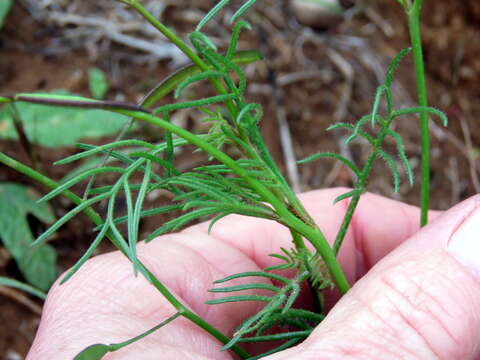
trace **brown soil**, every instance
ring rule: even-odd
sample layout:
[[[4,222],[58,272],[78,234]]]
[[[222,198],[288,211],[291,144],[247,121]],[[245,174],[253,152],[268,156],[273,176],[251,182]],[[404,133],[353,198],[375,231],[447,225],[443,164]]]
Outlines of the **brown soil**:
[[[389,59],[408,44],[408,34],[399,8],[394,1],[384,2],[326,32],[308,32],[288,19],[275,2],[265,0],[257,5],[256,16],[265,19],[261,28],[257,27],[239,43],[241,48],[259,47],[268,59],[249,69],[250,89],[248,95],[266,108],[262,128],[274,158],[284,165],[282,145],[279,141],[277,115],[284,106],[294,145],[293,149],[298,159],[319,151],[339,151],[343,134],[326,133],[325,129],[336,121],[352,122],[368,112],[378,81],[378,65],[382,74]],[[432,208],[444,209],[478,191],[478,163],[480,136],[478,121],[480,114],[480,3],[476,0],[457,1],[426,1],[423,30],[430,104],[447,112],[451,123],[446,130],[437,124],[432,129]],[[165,63],[158,66],[140,65],[126,61],[120,62],[122,70],[114,72],[106,53],[97,57],[94,62],[84,49],[55,56],[47,53],[41,48],[48,45],[49,36],[60,29],[32,21],[17,3],[0,33],[0,94],[64,88],[87,95],[86,69],[93,65],[101,67],[112,77],[112,88],[108,97],[120,94],[133,103],[151,84],[146,79],[160,79],[169,72]],[[40,317],[13,299],[0,295],[0,359],[23,359],[35,334]],[[78,217],[61,229],[52,243],[58,250],[61,272],[71,266],[87,247],[92,235],[86,218]],[[301,190],[340,185],[352,185],[348,172],[327,161],[299,167],[300,186]],[[398,194],[393,193],[392,180],[388,168],[378,165],[369,190],[418,204],[418,180],[412,189],[404,184]],[[414,104],[416,94],[411,60],[407,60],[398,70],[395,95],[398,105]],[[407,152],[417,173],[420,156],[418,126],[411,117],[398,124],[397,129],[403,135]],[[48,176],[59,179],[70,169],[51,166],[52,162],[74,152],[74,148],[63,148],[58,150],[36,149]],[[29,159],[15,142],[0,140],[0,150],[27,163]],[[13,181],[31,185],[46,191],[25,177],[1,166],[0,181]],[[12,260],[6,255],[0,257],[0,275],[21,278]],[[204,161],[201,155],[182,154],[178,166],[188,169]],[[146,234],[168,218],[158,216],[143,223],[142,234]],[[365,159],[368,149],[361,145],[353,145],[350,155],[357,160]],[[191,24],[179,16],[173,16],[175,26],[182,31],[191,29]],[[63,214],[72,206],[62,200],[54,204],[57,217]],[[275,102],[271,95],[271,75],[276,78],[278,96]],[[200,126],[191,113],[183,119],[189,128]],[[149,138],[156,137],[144,129],[140,132]],[[113,51],[130,51],[117,45]],[[350,80],[345,75],[347,69],[353,74]],[[107,251],[112,248],[105,244],[100,251]],[[394,150],[394,143],[389,143],[388,150]],[[169,201],[161,197],[151,201]],[[175,15],[175,7],[167,11]]]

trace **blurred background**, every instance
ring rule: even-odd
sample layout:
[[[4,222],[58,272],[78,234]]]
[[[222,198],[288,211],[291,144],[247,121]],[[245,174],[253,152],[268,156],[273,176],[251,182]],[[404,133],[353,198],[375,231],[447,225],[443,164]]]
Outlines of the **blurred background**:
[[[252,31],[243,33],[239,43],[240,50],[259,49],[266,59],[245,67],[249,82],[247,98],[263,105],[265,114],[260,126],[270,150],[296,191],[352,185],[350,173],[340,164],[324,160],[305,165],[295,165],[297,160],[319,151],[339,152],[359,163],[368,156],[369,148],[361,142],[345,147],[345,133],[324,131],[335,122],[353,122],[370,112],[376,88],[383,80],[388,62],[410,43],[402,10],[396,1],[327,0],[310,3],[306,0],[260,0],[244,17],[253,25]],[[186,63],[186,59],[148,24],[123,4],[112,0],[87,1],[83,0],[0,0],[0,95],[38,91],[63,91],[112,100],[135,103],[163,78]],[[425,0],[422,20],[429,103],[447,113],[451,124],[445,129],[437,120],[431,121],[432,161],[432,208],[444,209],[480,191],[479,171],[480,137],[480,1]],[[43,271],[26,267],[15,251],[18,238],[7,226],[5,218],[12,222],[21,217],[22,235],[28,242],[47,228],[49,222],[71,209],[71,203],[62,199],[54,200],[38,215],[25,198],[33,199],[45,189],[7,167],[0,165],[0,229],[0,275],[31,283],[46,290],[53,279],[71,266],[83,253],[94,235],[87,217],[79,216],[59,230],[48,245],[49,273],[37,280],[28,273]],[[85,115],[77,111],[48,110],[25,106],[15,116],[0,108],[0,150],[58,180],[72,173],[78,165],[54,166],[53,162],[78,151],[74,144],[80,141],[97,144],[114,139],[120,129],[117,119],[95,118],[96,114]],[[0,359],[23,359],[33,339],[40,318],[41,302],[16,290],[0,287]],[[144,0],[143,4],[155,15],[184,38],[217,1],[203,0]],[[419,203],[419,180],[410,188],[404,174],[399,192],[394,193],[391,172],[380,162],[375,168],[368,187],[370,191],[413,204]],[[398,68],[394,86],[396,108],[411,106],[417,102],[412,60],[408,57]],[[419,173],[420,149],[417,117],[406,117],[396,122],[395,129],[402,134],[407,154],[415,173]],[[229,18],[243,1],[232,1],[231,7],[219,15],[205,30],[220,49],[228,44],[230,25]],[[206,129],[200,113],[194,109],[176,112],[171,121],[193,131]],[[186,170],[204,164],[205,156],[186,148],[178,154],[178,169]],[[162,135],[148,126],[138,124],[130,135],[158,142]],[[170,217],[164,215],[142,222],[142,237]],[[192,86],[186,96],[198,98],[212,93],[208,86]],[[147,205],[156,206],[169,200],[169,194],[159,192],[148,198]],[[19,120],[25,136],[18,138],[14,117]],[[395,151],[394,141],[385,143],[387,150]],[[108,178],[100,178],[96,185],[108,184]],[[105,243],[99,251],[109,251],[113,248]],[[168,97],[161,101],[166,103],[174,99]],[[38,259],[40,270],[44,260]]]

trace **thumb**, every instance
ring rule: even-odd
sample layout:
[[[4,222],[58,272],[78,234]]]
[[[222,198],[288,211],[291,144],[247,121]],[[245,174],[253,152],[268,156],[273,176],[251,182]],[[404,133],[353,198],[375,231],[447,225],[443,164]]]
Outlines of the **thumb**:
[[[480,354],[480,197],[476,196],[452,208],[416,234],[382,260],[344,296],[307,340],[296,348],[269,358],[273,360],[288,359],[329,359],[476,359]]]

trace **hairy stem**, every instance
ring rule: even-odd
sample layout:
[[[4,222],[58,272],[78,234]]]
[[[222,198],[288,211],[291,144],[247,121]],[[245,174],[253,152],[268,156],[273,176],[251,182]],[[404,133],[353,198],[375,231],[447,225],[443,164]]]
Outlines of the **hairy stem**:
[[[172,31],[156,18],[137,0],[119,0],[129,5],[133,8],[149,22],[153,26],[162,33],[165,37],[179,48],[197,67],[203,71],[207,71],[210,67],[189,47],[187,43],[180,38]],[[210,81],[219,94],[227,94],[227,90],[218,79],[210,79]],[[238,112],[235,106],[231,100],[224,102],[234,119],[238,113]]]
[[[180,38],[157,19],[137,0],[119,0],[129,5],[145,18],[148,22],[158,30],[169,40],[174,44],[202,71],[206,71],[211,67],[206,63]],[[286,182],[274,162],[268,160],[271,160],[268,150],[265,149],[264,159],[280,181],[284,186]],[[300,203],[291,190],[287,190],[285,194],[294,207],[296,207],[297,211],[306,214]],[[212,78],[210,81],[217,92],[222,95],[227,94],[227,90],[219,79]],[[233,120],[236,118],[239,112],[237,107],[232,100],[227,100],[225,103]],[[250,143],[250,139],[239,128],[239,133],[244,141]]]
[[[137,0],[119,0],[129,5],[145,18],[148,22],[158,30],[169,40],[179,48],[196,66],[203,71],[209,70],[209,65],[204,62],[186,43],[157,19]],[[276,165],[273,161],[266,147],[263,150],[263,159],[272,170],[283,186],[282,187],[284,194],[290,203],[296,210],[297,214],[301,215],[301,218],[311,224],[313,224],[313,222],[294,193],[289,186]],[[218,93],[222,95],[227,93],[225,86],[217,79],[212,78],[210,81]],[[233,101],[231,99],[224,102],[234,120],[238,114],[238,110]],[[243,140],[250,143],[250,139],[240,132],[240,134]]]
[[[116,351],[133,343],[142,339],[168,324],[173,321],[177,318],[182,315],[180,312],[177,312],[171,316],[157,325],[143,333],[133,338],[128,340],[121,343],[111,344],[110,347],[111,351]]]
[[[387,134],[387,131],[394,118],[390,118],[384,125],[379,135],[374,144],[374,147],[365,164],[361,172],[356,185],[355,188],[361,190],[365,189],[367,182],[377,155],[377,151],[381,148],[382,143]],[[337,256],[343,242],[349,227],[363,191],[362,191],[352,197],[337,235],[333,247],[333,252]]]
[[[413,54],[415,68],[418,99],[419,106],[427,107],[428,105],[423,55],[420,26],[420,16],[423,0],[415,0],[414,4],[407,11],[409,31]],[[428,222],[428,215],[430,191],[430,150],[429,127],[429,117],[427,112],[420,112],[420,118],[421,140],[421,192],[420,196],[421,210],[420,226],[425,226]]]
[[[133,8],[147,20],[169,40],[179,48],[196,66],[203,71],[207,71],[210,67],[181,39],[151,14],[148,10],[144,8],[138,0],[120,0]],[[311,222],[311,220],[296,196],[290,188],[273,161],[265,146],[264,153],[264,159],[268,164],[282,184],[285,196],[296,210],[303,218]],[[218,93],[222,95],[227,94],[227,91],[224,85],[217,79],[210,79],[210,81]],[[238,114],[238,110],[232,100],[225,101],[225,104],[234,120]],[[250,140],[243,133],[242,139],[250,143]]]
[[[310,241],[321,256],[325,263],[339,289],[342,294],[346,293],[349,289],[349,285],[344,273],[324,235],[317,226],[305,223],[289,211],[286,205],[280,200],[265,186],[261,182],[247,174],[245,170],[241,167],[229,156],[194,134],[182,128],[176,126],[164,120],[143,112],[118,109],[110,109],[112,111],[136,118],[136,119],[153,124],[173,133],[183,138],[192,144],[203,150],[231,169],[235,173],[246,181],[266,201],[271,204],[278,214],[280,222],[288,227],[293,229]]]

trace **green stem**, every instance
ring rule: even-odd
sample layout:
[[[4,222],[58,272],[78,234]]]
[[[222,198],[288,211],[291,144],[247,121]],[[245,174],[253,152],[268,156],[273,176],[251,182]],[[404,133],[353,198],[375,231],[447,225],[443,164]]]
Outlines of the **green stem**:
[[[153,26],[163,34],[166,38],[180,49],[197,67],[203,71],[209,70],[210,66],[206,63],[189,47],[187,43],[180,38],[172,31],[156,18],[137,0],[119,0],[131,6]],[[222,95],[227,94],[227,90],[218,79],[210,79],[210,81],[218,93]],[[224,103],[231,114],[233,119],[235,119],[238,112],[234,104],[230,99]]]
[[[325,237],[318,227],[312,228],[301,221],[297,219],[298,223],[294,227],[297,231],[308,239],[315,249],[321,256],[339,291],[343,296],[351,288],[342,269]]]
[[[105,110],[121,114],[143,121],[150,123],[177,135],[206,152],[219,161],[227,166],[237,175],[245,180],[264,200],[272,205],[278,216],[277,220],[284,225],[295,230],[306,238],[311,242],[322,257],[334,280],[342,293],[348,292],[349,286],[344,274],[332,250],[325,237],[315,224],[303,221],[299,216],[292,213],[283,199],[279,199],[272,191],[258,180],[251,176],[229,156],[198,136],[184,129],[146,112],[142,111],[133,110],[115,105],[104,104],[101,108]],[[24,95],[22,96],[14,96],[8,100],[11,102],[20,101],[26,101],[39,102],[40,99],[42,104],[49,104],[49,98],[37,95],[33,96]],[[82,98],[76,105],[74,101],[68,99],[64,102],[53,97],[52,102],[58,105],[74,106],[81,107],[85,104],[93,103],[92,99]],[[102,105],[95,102],[95,105]]]
[[[381,147],[383,141],[387,134],[387,131],[393,120],[393,116],[385,123],[374,144],[374,147],[365,164],[362,170],[355,188],[363,190],[365,188],[375,160],[377,156],[377,152]],[[337,235],[333,247],[333,252],[337,256],[351,222],[355,211],[360,199],[362,192],[360,192],[352,197]]]
[[[420,23],[420,16],[423,0],[415,0],[414,4],[407,11],[409,32],[411,41],[414,61],[419,105],[424,107],[428,106],[427,92],[421,36]],[[430,189],[430,150],[429,127],[429,115],[423,111],[420,115],[421,143],[421,192],[420,196],[421,210],[421,217],[420,222],[421,226],[427,225],[428,220],[428,216]]]
[[[144,8],[138,0],[120,0],[133,8],[149,22],[153,26],[162,33],[165,37],[179,48],[197,67],[203,71],[209,70],[210,66],[206,63],[181,39],[151,14],[148,10]],[[311,222],[305,210],[291,189],[288,186],[282,186],[286,196],[291,203],[302,216],[303,217]],[[270,154],[266,150],[266,159],[264,159],[272,169],[283,185],[287,183],[276,166],[272,160],[271,162]],[[211,82],[215,89],[219,94],[223,95],[228,93],[224,85],[217,79],[210,79]],[[234,120],[238,114],[238,110],[232,100],[228,100],[224,102]],[[243,141],[248,141],[247,137],[243,136]]]
[[[346,293],[349,289],[349,285],[344,273],[336,259],[335,255],[332,250],[325,237],[318,227],[306,224],[288,210],[284,203],[280,200],[265,186],[261,182],[247,174],[245,170],[236,163],[237,162],[220,150],[216,148],[196,135],[186,130],[157,117],[146,113],[136,111],[117,109],[110,109],[110,111],[122,114],[153,124],[173,133],[183,138],[192,144],[203,150],[231,169],[235,173],[246,181],[264,200],[272,205],[276,211],[282,223],[288,227],[293,229],[309,240],[324,260],[326,265],[339,289],[342,294]]]
[[[119,0],[122,2],[132,7],[152,25],[164,35],[169,41],[175,45],[196,65],[202,70],[204,71],[208,70],[208,66],[187,44],[172,31],[151,14],[138,0]]]
[[[210,324],[191,311],[184,305],[147,269],[142,262],[139,261],[140,271],[145,277],[166,299],[182,316],[188,319],[207,332],[224,344],[228,343],[230,339]],[[12,158],[1,152],[0,153],[0,162],[9,167],[25,175],[51,189],[54,189],[60,186],[58,183],[38,172]],[[92,221],[95,225],[99,226],[103,224],[102,218],[96,211],[91,208],[87,208],[83,211]],[[81,204],[83,200],[72,192],[66,189],[62,194],[67,198],[77,205]],[[127,258],[129,256],[122,250],[122,246],[113,233],[109,230],[106,235],[112,242]],[[230,349],[243,359],[250,357],[247,352],[236,345]]]
[[[180,312],[177,312],[171,316],[157,325],[143,333],[133,338],[128,340],[121,343],[109,344],[110,352],[116,351],[133,343],[142,339],[156,331],[162,327],[164,327],[177,318],[182,315]]]
[[[210,69],[210,66],[203,61],[186,43],[157,19],[145,8],[141,4],[138,0],[120,0],[133,8],[149,22],[153,26],[162,33],[165,37],[179,48],[196,66],[203,71]],[[291,204],[306,222],[313,223],[313,222],[306,211],[301,204],[296,196],[290,188],[271,158],[269,152],[264,150],[264,159],[283,185],[282,187],[285,195]],[[228,93],[223,84],[217,79],[210,79],[211,82],[215,89],[219,94],[223,95]],[[238,110],[232,100],[228,100],[224,102],[234,120],[238,114]],[[247,137],[243,136],[243,141],[248,141]]]
[[[306,247],[303,239],[301,235],[300,235],[296,232],[290,229],[290,232],[292,236],[293,243],[298,250],[302,249],[306,249]]]

